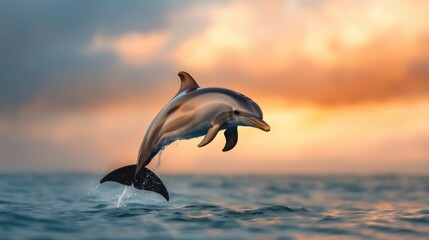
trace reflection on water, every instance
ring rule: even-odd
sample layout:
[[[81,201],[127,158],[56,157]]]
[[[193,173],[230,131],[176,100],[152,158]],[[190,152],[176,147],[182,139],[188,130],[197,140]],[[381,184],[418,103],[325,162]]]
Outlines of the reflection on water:
[[[375,238],[380,239],[426,239],[429,234],[429,177],[385,176],[237,176],[161,176],[171,195],[171,201],[167,202],[160,196],[154,193],[140,191],[114,183],[96,184],[101,176],[75,173],[71,174],[0,174],[0,239],[25,239],[29,238],[56,239],[116,239],[120,238],[131,239],[153,238],[206,239],[342,239],[346,238],[357,239]]]

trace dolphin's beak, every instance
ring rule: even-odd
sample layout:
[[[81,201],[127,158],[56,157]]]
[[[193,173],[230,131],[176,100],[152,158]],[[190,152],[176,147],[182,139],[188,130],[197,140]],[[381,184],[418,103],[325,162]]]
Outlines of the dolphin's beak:
[[[262,130],[268,132],[270,131],[270,127],[266,122],[259,118],[252,116],[251,117],[247,117],[250,123],[250,125],[254,127]]]

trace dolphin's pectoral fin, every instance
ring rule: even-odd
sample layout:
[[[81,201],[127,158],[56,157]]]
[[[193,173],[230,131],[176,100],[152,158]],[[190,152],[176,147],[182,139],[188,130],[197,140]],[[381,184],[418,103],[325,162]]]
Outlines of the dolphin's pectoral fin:
[[[135,177],[134,182],[134,187],[137,189],[151,191],[155,192],[161,195],[168,201],[169,201],[169,194],[165,186],[157,175],[148,169],[146,168],[142,168]]]
[[[234,148],[237,143],[238,139],[238,134],[237,127],[232,127],[234,128],[229,128],[225,130],[224,135],[226,139],[226,143],[222,151],[225,152],[230,150]]]
[[[212,141],[216,136],[220,128],[220,125],[216,124],[209,129],[206,135],[202,141],[198,144],[198,147],[202,147],[206,145]]]

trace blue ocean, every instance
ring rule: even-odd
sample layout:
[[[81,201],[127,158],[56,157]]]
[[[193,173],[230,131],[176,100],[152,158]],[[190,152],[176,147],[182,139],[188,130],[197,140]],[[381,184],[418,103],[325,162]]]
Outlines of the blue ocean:
[[[167,203],[160,195],[150,192],[137,190],[114,183],[97,184],[103,174],[75,173],[50,173],[28,174],[0,174],[0,239],[429,239],[429,177],[388,175],[378,176],[216,176],[190,175],[160,175],[170,192],[171,200]]]

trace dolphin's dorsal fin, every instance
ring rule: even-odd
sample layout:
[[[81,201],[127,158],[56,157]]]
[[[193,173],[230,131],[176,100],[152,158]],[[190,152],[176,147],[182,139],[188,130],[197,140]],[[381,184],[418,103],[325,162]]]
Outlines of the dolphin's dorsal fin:
[[[199,88],[199,86],[190,74],[184,71],[180,71],[178,74],[178,77],[179,75],[181,81],[181,85],[179,90],[177,94],[179,94],[185,91],[195,90],[195,89]]]

